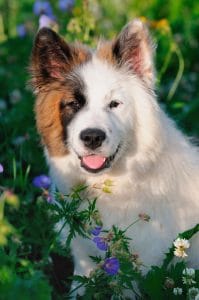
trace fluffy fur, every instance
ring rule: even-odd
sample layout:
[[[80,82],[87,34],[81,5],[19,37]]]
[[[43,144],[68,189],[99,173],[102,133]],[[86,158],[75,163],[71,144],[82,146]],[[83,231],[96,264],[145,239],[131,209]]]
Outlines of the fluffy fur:
[[[77,184],[84,183],[89,186],[89,194],[98,196],[97,205],[105,228],[109,229],[113,224],[125,229],[142,211],[151,217],[150,223],[140,222],[126,232],[132,239],[132,248],[139,253],[141,260],[148,266],[160,264],[166,251],[178,234],[194,226],[199,221],[199,159],[197,149],[178,131],[173,123],[159,107],[153,90],[154,80],[154,74],[152,58],[153,48],[146,27],[137,19],[128,24],[114,41],[107,43],[101,42],[97,50],[92,53],[86,48],[80,45],[69,45],[49,29],[42,29],[37,35],[33,51],[31,66],[32,81],[37,97],[35,109],[38,130],[41,136],[52,178],[57,188],[63,193],[68,194],[71,188]],[[72,243],[72,252],[75,264],[75,273],[88,275],[94,266],[88,255],[96,255],[96,248],[91,241],[77,237]],[[82,131],[95,128],[105,132],[105,138],[101,144],[95,148],[87,147],[84,140],[80,138]],[[188,251],[189,266],[199,267],[199,234],[191,239],[191,247]],[[95,155],[98,160],[114,157],[105,167],[88,170],[82,163],[87,156]],[[103,193],[101,187],[106,179],[113,180],[112,194]]]

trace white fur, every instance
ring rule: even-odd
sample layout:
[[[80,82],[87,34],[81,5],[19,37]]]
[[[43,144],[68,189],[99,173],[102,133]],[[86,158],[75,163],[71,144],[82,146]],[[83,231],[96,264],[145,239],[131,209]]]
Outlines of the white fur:
[[[140,222],[127,231],[127,235],[132,238],[131,246],[139,255],[146,266],[156,265],[161,263],[165,253],[179,233],[191,228],[199,221],[199,165],[198,152],[189,142],[175,127],[173,123],[158,106],[154,94],[146,88],[141,80],[135,75],[131,75],[124,71],[116,69],[94,57],[92,61],[88,63],[78,71],[86,86],[86,97],[88,102],[82,110],[77,114],[68,127],[70,154],[60,158],[47,155],[52,178],[60,191],[67,194],[71,187],[80,183],[88,184],[90,195],[98,195],[97,206],[101,215],[104,228],[110,229],[113,224],[125,228],[136,219],[139,213],[146,213],[150,215],[151,219],[150,223]],[[90,154],[79,139],[80,131],[89,127],[98,127],[106,132],[108,138],[96,152],[107,157],[113,154],[120,143],[121,147],[115,159],[111,168],[94,175],[82,169],[77,154],[81,156]],[[96,246],[90,241],[77,237],[72,244],[72,251],[75,262],[75,274],[88,274],[94,266],[88,256],[97,254]],[[199,267],[199,235],[197,234],[191,241],[191,247],[188,251],[188,257],[189,265],[193,267]],[[102,190],[93,188],[97,184],[101,186],[106,179],[113,180],[112,194],[105,194]],[[122,103],[116,108],[110,110],[108,106],[111,100],[117,100]]]

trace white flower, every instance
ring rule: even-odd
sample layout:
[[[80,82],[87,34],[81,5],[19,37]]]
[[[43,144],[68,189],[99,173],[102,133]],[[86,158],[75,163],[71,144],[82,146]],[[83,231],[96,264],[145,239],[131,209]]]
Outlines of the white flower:
[[[185,268],[183,271],[183,275],[186,275],[191,277],[195,277],[195,270],[192,268]]]
[[[185,239],[177,238],[173,243],[175,247],[174,254],[175,256],[185,258],[187,255],[188,254],[184,251],[190,247],[190,245],[189,241]]]
[[[185,251],[180,249],[176,248],[174,252],[174,254],[175,256],[184,258],[188,256]]]
[[[195,270],[192,268],[185,268],[182,273],[183,273],[183,275],[191,277],[195,277]]]
[[[193,287],[189,289],[188,292],[188,299],[193,300],[191,299],[196,300],[198,297],[198,300],[199,300],[199,289],[194,287]]]
[[[186,239],[177,238],[174,242],[175,243],[173,243],[176,248],[183,247],[186,249],[190,247],[190,244],[188,240]]]
[[[195,277],[195,270],[191,268],[185,268],[182,273],[184,276],[182,278],[183,284],[190,285],[197,283],[193,280]]]
[[[178,295],[182,295],[183,290],[182,289],[182,288],[177,287],[173,289],[173,294],[177,296]]]
[[[182,277],[182,280],[183,284],[187,285],[191,285],[196,283],[196,281],[192,279],[193,278],[186,276],[188,277]]]

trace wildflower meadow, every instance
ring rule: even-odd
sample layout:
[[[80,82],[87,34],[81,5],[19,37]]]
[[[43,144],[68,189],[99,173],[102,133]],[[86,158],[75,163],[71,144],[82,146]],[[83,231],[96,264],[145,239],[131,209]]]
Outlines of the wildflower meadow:
[[[154,300],[175,299],[199,300],[199,271],[186,266],[192,239],[199,230],[199,223],[185,232],[180,233],[169,247],[161,265],[149,267],[147,272],[142,272],[145,262],[140,260],[139,254],[130,249],[129,242],[128,229],[138,222],[143,222],[146,227],[152,218],[142,211],[127,228],[123,229],[117,227],[105,228],[96,207],[96,199],[82,199],[87,186],[76,186],[69,196],[61,194],[57,191],[52,192],[50,179],[39,137],[36,131],[34,116],[34,96],[28,83],[29,78],[28,67],[34,37],[39,28],[47,26],[60,33],[69,42],[78,40],[94,48],[99,38],[112,39],[123,25],[135,17],[139,18],[149,26],[156,46],[155,62],[157,70],[156,89],[159,101],[164,108],[182,130],[193,137],[196,144],[199,144],[199,87],[199,65],[198,58],[199,36],[199,2],[189,0],[163,1],[125,0],[56,0],[52,1],[40,0],[0,0],[0,207],[0,300],[26,300],[71,299],[78,288],[84,288],[84,294],[77,299],[115,300],[130,299],[128,295],[129,289],[134,295],[135,299],[150,299]],[[96,266],[88,277],[73,274],[73,265],[70,250],[71,240],[78,235],[87,240],[99,250],[100,256],[91,257]],[[111,193],[112,182],[106,181],[101,188],[103,193]],[[64,243],[60,238],[66,224],[70,231]],[[79,209],[82,201],[88,202],[87,208]],[[59,229],[56,225],[61,222]]]

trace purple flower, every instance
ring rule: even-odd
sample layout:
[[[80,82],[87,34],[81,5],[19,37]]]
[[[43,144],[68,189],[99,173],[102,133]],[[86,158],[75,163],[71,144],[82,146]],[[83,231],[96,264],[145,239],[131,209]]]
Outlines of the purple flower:
[[[0,165],[0,173],[3,173],[4,169],[3,165],[1,163]]]
[[[53,197],[50,195],[48,195],[46,199],[47,202],[49,203],[53,203]]]
[[[104,263],[103,266],[104,271],[109,275],[116,275],[118,273],[120,266],[119,260],[115,257],[109,257],[111,258],[106,258]]]
[[[53,197],[51,197],[53,196],[49,194],[45,196],[46,201],[50,204],[52,204],[54,201]]]
[[[95,244],[96,244],[97,248],[103,251],[107,251],[108,247],[108,245],[104,238],[102,237],[95,237],[92,239]]]
[[[33,6],[33,10],[34,14],[40,16],[38,15],[44,14],[54,19],[53,11],[51,6],[50,2],[46,1],[41,1],[37,0],[37,2],[36,0]]]
[[[44,188],[43,194],[43,198],[46,202],[50,204],[54,204],[56,202],[53,195],[49,190],[45,189]]]
[[[97,226],[91,230],[91,234],[95,235],[93,236],[98,236],[100,234],[102,227],[101,226]]]
[[[33,185],[38,188],[42,188],[47,189],[49,188],[51,184],[51,180],[48,176],[44,175],[40,175],[36,177],[33,180]]]
[[[75,0],[59,0],[59,1],[58,5],[60,10],[65,11],[71,10],[71,9],[74,5],[75,4]]]
[[[27,35],[27,31],[25,25],[23,24],[19,24],[21,25],[17,25],[16,29],[18,36],[22,38],[26,36]]]

